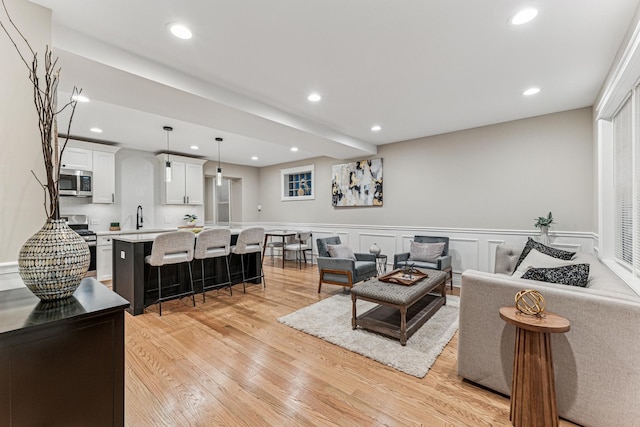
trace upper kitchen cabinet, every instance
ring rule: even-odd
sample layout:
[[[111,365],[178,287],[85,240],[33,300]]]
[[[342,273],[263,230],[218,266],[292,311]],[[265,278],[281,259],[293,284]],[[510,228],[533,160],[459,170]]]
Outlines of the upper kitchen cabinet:
[[[93,163],[94,167],[93,174],[93,203],[115,203],[115,153],[102,151],[93,151]]]
[[[204,182],[203,165],[206,160],[163,154],[156,155],[160,163],[162,172],[163,188],[162,195],[164,204],[179,204],[200,205],[204,204]],[[171,163],[171,181],[167,182],[166,177],[165,164],[168,159]]]
[[[70,142],[64,150],[61,160],[61,167],[65,169],[72,169],[86,171],[93,171],[93,159],[92,150],[83,148],[73,147]]]
[[[93,172],[92,187],[93,196],[92,203],[110,204],[115,202],[115,153],[121,148],[115,146],[79,141],[70,140],[64,152],[62,159],[62,167],[65,168],[88,170]]]

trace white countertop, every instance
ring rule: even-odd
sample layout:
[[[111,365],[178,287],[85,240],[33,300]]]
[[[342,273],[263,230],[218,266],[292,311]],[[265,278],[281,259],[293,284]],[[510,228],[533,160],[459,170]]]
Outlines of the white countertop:
[[[153,228],[129,229],[125,229],[117,231],[96,231],[96,235],[100,236],[117,235],[137,234],[156,233],[175,231],[178,229],[174,227],[175,228]]]
[[[130,242],[143,242],[152,241],[160,234],[172,231],[176,231],[177,229],[174,228],[170,229],[148,229],[144,231],[140,230],[126,231],[122,232],[97,232],[98,235],[119,235],[116,239],[121,241]],[[231,234],[239,234],[242,229],[231,229]],[[205,227],[205,229],[214,228],[216,227]],[[191,229],[187,228],[182,230],[188,231]],[[197,239],[199,233],[195,234]]]
[[[137,234],[133,233],[128,235],[124,235],[116,237],[115,239],[121,241],[134,243],[137,242],[149,242],[154,240],[158,235],[163,233],[152,233],[150,232],[148,233]]]

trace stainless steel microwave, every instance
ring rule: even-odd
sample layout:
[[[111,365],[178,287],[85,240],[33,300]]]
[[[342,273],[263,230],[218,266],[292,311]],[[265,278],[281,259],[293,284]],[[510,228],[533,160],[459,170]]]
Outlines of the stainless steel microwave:
[[[88,197],[92,197],[92,172],[79,170],[65,169],[61,169],[58,185],[60,195],[63,196]]]

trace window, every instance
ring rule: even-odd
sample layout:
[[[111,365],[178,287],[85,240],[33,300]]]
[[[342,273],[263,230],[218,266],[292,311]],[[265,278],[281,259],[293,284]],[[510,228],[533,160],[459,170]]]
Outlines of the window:
[[[610,256],[618,266],[622,266],[628,273],[622,274],[623,279],[627,274],[631,285],[640,291],[640,239],[640,110],[640,86],[635,88],[612,117],[612,161],[613,195],[611,199],[613,206],[611,221],[612,221],[613,245]]]
[[[640,84],[640,34],[637,30],[639,26],[634,24],[635,31],[629,42],[623,45],[624,51],[620,58],[613,64],[611,71],[594,106],[597,133],[598,221],[598,256],[611,270],[640,294]]]
[[[614,248],[616,260],[626,266],[631,267],[633,260],[633,183],[632,130],[632,99],[630,96],[613,118],[614,170],[614,190],[615,204],[614,208],[615,222]]]
[[[305,200],[314,199],[314,165],[309,165],[307,166],[296,167],[281,170],[281,200]]]

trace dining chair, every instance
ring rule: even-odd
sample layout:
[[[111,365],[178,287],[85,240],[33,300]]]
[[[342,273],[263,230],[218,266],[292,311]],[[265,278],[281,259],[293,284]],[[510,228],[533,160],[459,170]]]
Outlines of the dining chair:
[[[283,256],[288,252],[295,252],[296,258],[296,262],[299,266],[300,270],[302,267],[302,259],[304,258],[305,266],[307,262],[306,252],[311,252],[312,257],[312,247],[311,243],[312,233],[310,232],[297,232],[292,242],[287,243],[284,247],[284,251]]]
[[[201,270],[202,291],[203,301],[205,303],[205,294],[207,290],[220,288],[227,285],[232,296],[232,290],[228,256],[230,253],[231,231],[228,229],[208,229],[202,231],[197,235],[196,240],[194,258],[200,260]],[[205,264],[206,260],[210,260],[223,257],[226,265],[227,280],[224,282],[215,282],[208,286],[206,286],[206,279],[213,279],[218,277],[217,270],[214,275],[207,278],[205,275]]]
[[[267,244],[267,248],[269,248],[269,253],[271,260],[272,265],[273,263],[274,253],[274,249],[278,249],[283,252],[283,248],[285,244],[282,240],[278,241],[274,241],[272,235],[268,240]],[[284,253],[282,252],[281,255],[284,256]]]
[[[162,233],[155,238],[152,245],[151,254],[145,257],[145,263],[152,267],[157,267],[158,279],[157,289],[158,297],[154,302],[145,306],[158,303],[159,307],[159,315],[162,316],[162,302],[172,299],[182,298],[186,296],[191,296],[194,308],[195,306],[195,294],[194,290],[191,263],[193,259],[194,253],[195,234],[190,231],[176,231],[174,232]],[[176,264],[186,264],[188,267],[190,289],[178,293],[174,293],[163,297],[163,290],[179,287],[180,283],[169,284],[163,287],[162,280],[162,267]],[[151,274],[150,270],[149,279]]]
[[[261,254],[265,230],[261,227],[253,227],[251,228],[243,229],[239,234],[236,243],[231,249],[232,254],[240,256],[242,274],[243,290],[246,294],[246,281],[260,279],[265,287],[266,286],[262,263],[262,259]],[[244,257],[255,252],[259,263],[259,267],[256,276],[246,277]]]

